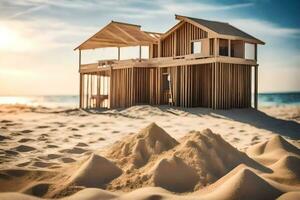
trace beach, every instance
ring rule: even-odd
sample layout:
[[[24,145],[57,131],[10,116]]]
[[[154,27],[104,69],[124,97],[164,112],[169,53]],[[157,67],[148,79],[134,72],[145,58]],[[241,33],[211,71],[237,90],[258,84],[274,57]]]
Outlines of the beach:
[[[300,105],[268,106],[262,107],[258,110],[250,109],[215,110],[204,108],[179,108],[175,107],[139,105],[124,109],[102,110],[91,110],[87,111],[74,108],[51,108],[50,107],[18,105],[0,105],[0,199],[27,199],[50,198],[81,199],[243,199],[298,199],[300,195],[300,123]]]

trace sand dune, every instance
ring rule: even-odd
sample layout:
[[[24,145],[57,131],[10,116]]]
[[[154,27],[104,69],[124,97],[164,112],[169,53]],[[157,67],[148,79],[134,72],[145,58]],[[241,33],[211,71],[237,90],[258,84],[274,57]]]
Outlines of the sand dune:
[[[0,120],[0,199],[23,199],[62,198],[66,200],[76,200],[83,199],[96,200],[121,199],[125,200],[174,199],[190,200],[197,199],[203,200],[226,199],[299,199],[300,183],[300,149],[292,144],[298,144],[298,140],[289,140],[273,133],[256,129],[252,126],[238,122],[234,122],[216,114],[195,113],[175,110],[166,110],[149,106],[138,106],[119,111],[105,111],[105,115],[97,114],[89,114],[79,110],[64,111],[60,110],[55,111],[45,108],[36,108],[16,107],[3,113],[9,118]],[[25,116],[15,120],[21,109]],[[40,119],[40,115],[47,116]],[[248,146],[253,143],[258,143],[252,146]]]
[[[285,140],[285,139],[278,135],[277,135],[273,137],[268,141],[260,143],[248,148],[247,150],[247,154],[259,162],[263,163],[265,165],[269,165],[274,163],[278,161],[281,157],[287,155],[285,154],[296,155],[300,155],[300,150]]]
[[[108,183],[112,180],[121,175],[122,171],[122,170],[110,161],[105,158],[98,155],[92,154],[88,160],[84,163],[82,164],[78,170],[74,172],[73,176],[71,178],[70,183],[75,185],[89,187],[100,187]]]
[[[118,142],[109,149],[107,155],[109,157],[119,160],[119,164],[124,166],[130,164],[130,168],[137,168],[141,167],[146,164],[152,155],[159,154],[163,152],[172,148],[178,144],[178,142],[168,134],[161,128],[154,123],[153,123],[141,130],[139,133]]]

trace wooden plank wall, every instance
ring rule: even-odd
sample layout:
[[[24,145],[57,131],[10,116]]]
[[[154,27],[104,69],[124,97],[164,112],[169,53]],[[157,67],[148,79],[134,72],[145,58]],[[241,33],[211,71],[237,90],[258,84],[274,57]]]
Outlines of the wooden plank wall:
[[[240,108],[244,108],[251,107],[251,65],[245,65],[222,63],[216,63],[213,68],[212,75],[212,85],[213,83],[212,92],[212,108],[219,109]]]
[[[93,106],[90,99],[92,95],[101,94],[101,87],[107,87],[107,92],[109,88],[109,103],[102,105],[96,105],[96,108],[101,107],[119,108],[123,107],[127,107],[138,104],[143,104],[160,105],[169,103],[169,91],[163,91],[163,74],[169,73],[171,78],[172,105],[182,107],[208,107],[216,109],[242,108],[251,107],[251,65],[245,65],[222,63],[211,63],[207,64],[178,66],[165,68],[128,68],[111,70],[110,74],[111,78],[110,82],[111,86],[100,81],[101,74],[87,74],[81,75],[82,79],[82,93],[80,96],[82,104],[82,108],[92,108]]]
[[[149,68],[125,68],[123,69],[116,69],[112,70],[113,76],[111,82],[110,104],[110,108],[116,108],[127,107],[138,104],[150,104],[150,91],[153,91],[153,84],[150,88],[150,76],[153,76],[153,71]]]
[[[197,40],[201,39],[206,38],[208,37],[208,33],[197,27],[189,23],[183,23],[180,27],[173,32],[161,41],[161,57],[165,57],[178,56],[184,55],[191,54],[191,41],[193,40]]]
[[[171,76],[171,80],[173,101],[173,105],[183,107],[210,107],[211,97],[211,77],[212,64],[204,64],[200,65],[190,65],[180,66],[169,68],[169,71]]]

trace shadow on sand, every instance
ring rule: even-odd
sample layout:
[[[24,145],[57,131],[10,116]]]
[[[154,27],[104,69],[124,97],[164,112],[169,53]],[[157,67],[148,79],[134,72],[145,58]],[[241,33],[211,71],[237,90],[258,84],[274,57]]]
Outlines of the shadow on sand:
[[[262,111],[256,110],[252,108],[241,109],[219,110],[215,110],[208,108],[199,108],[201,107],[193,108],[187,108],[164,106],[157,106],[141,105],[141,107],[137,106],[134,113],[130,112],[130,108],[119,109],[109,110],[90,110],[87,112],[94,114],[100,114],[113,115],[127,117],[132,119],[141,117],[136,116],[138,110],[153,109],[157,109],[163,112],[165,112],[180,116],[189,115],[205,116],[210,116],[216,118],[222,118],[232,120],[251,125],[257,128],[268,130],[280,135],[289,137],[293,139],[300,139],[300,124],[294,121],[290,120],[279,119],[268,115]]]
[[[263,112],[252,108],[242,109],[218,110],[209,109],[205,108],[189,108],[185,109],[177,108],[172,108],[187,112],[196,115],[200,116],[207,115],[217,118],[225,118],[254,126],[257,128],[263,129],[271,131],[280,135],[289,137],[293,139],[300,139],[300,124],[294,121],[290,120],[279,119],[274,117],[270,116]]]

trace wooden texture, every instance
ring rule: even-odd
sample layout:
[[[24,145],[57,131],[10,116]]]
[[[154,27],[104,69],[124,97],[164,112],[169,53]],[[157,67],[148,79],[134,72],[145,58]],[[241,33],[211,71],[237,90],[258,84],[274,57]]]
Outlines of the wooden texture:
[[[79,65],[80,79],[79,92],[81,108],[123,108],[140,104],[160,105],[167,104],[180,107],[206,107],[216,109],[245,108],[251,107],[251,91],[254,90],[254,107],[257,108],[258,79],[257,48],[257,43],[255,43],[255,59],[251,60],[244,59],[244,50],[245,40],[238,38],[220,35],[182,16],[178,16],[180,22],[164,34],[141,31],[140,26],[117,22],[112,22],[79,46]],[[81,64],[81,49],[86,49],[112,46],[118,48],[118,58],[111,60],[104,60],[88,64]],[[120,60],[120,54],[119,47],[138,45],[140,50],[138,59]],[[141,45],[149,45],[149,59],[141,59]],[[192,42],[201,42],[201,53],[192,53]],[[254,67],[254,84],[251,83],[252,79],[252,67]],[[225,56],[220,55],[220,50]]]

